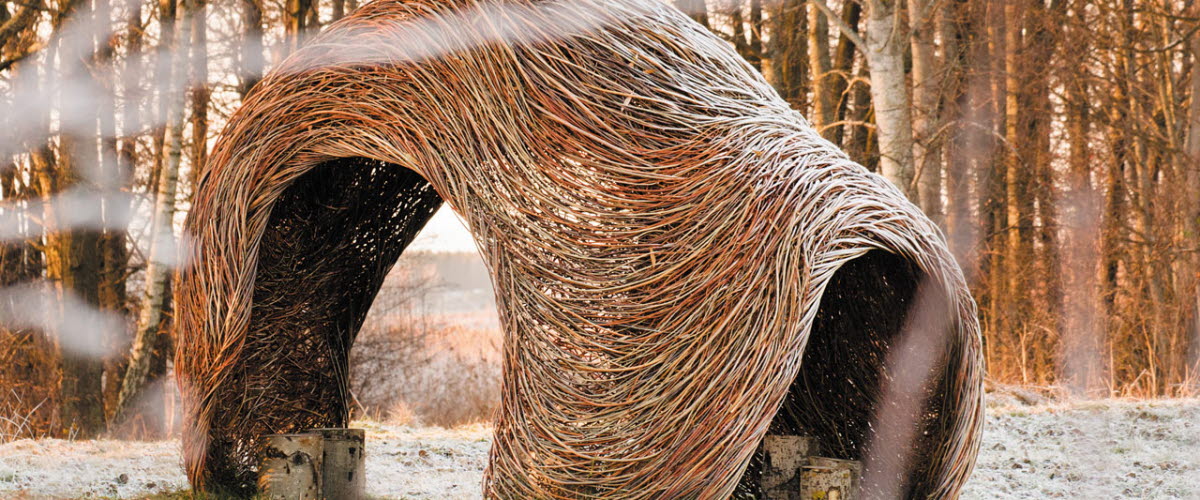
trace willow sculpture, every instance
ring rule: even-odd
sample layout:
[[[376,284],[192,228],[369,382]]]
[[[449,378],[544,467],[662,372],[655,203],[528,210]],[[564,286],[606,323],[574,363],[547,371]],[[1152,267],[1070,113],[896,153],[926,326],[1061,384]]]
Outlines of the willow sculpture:
[[[889,382],[902,368],[884,366],[923,289],[935,290],[938,325],[915,333],[936,342],[903,466],[896,475],[906,497],[954,496],[973,467],[980,432],[982,367],[975,306],[938,230],[893,187],[820,138],[728,44],[658,0],[481,1],[379,0],[334,24],[280,64],[253,90],[225,128],[202,175],[186,225],[193,265],[177,279],[178,373],[186,410],[184,457],[189,478],[198,489],[252,489],[261,434],[346,425],[348,415],[347,353],[386,272],[443,200],[465,219],[490,270],[505,334],[503,396],[484,485],[486,495],[507,498],[717,498],[752,490],[756,447],[769,431],[815,435],[831,457],[865,459]]]

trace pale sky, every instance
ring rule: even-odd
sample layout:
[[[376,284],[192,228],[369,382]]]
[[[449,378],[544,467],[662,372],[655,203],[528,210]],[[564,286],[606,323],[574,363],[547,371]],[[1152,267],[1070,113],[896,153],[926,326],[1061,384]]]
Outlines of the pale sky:
[[[407,250],[442,252],[477,252],[474,241],[460,218],[447,205],[443,205],[410,245]]]

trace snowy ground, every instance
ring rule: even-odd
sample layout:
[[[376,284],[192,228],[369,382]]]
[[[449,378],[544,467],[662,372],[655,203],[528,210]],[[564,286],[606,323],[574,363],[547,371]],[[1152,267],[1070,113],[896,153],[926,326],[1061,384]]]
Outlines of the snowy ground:
[[[964,493],[964,498],[1085,498],[1089,500],[1116,498],[1200,498],[1200,400],[1152,402],[1111,401],[991,408],[978,465]],[[151,442],[26,440],[0,445],[0,498],[133,497],[185,488],[175,441]],[[450,430],[358,423],[368,431],[368,491],[374,496],[390,498],[478,498],[490,437],[488,427],[472,426]]]

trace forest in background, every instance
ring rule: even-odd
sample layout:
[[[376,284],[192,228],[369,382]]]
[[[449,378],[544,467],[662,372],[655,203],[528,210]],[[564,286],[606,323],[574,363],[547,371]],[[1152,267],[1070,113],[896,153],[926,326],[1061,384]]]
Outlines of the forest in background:
[[[1076,396],[1174,397],[1200,394],[1200,60],[1200,2],[1193,0],[679,0],[674,4],[733,45],[820,133],[866,167],[889,178],[942,227],[978,301],[990,382],[1045,387]],[[170,283],[180,222],[215,134],[264,72],[302,44],[305,38],[356,8],[356,0],[0,0],[0,406],[0,436],[91,436],[108,430],[146,434],[161,432],[162,398],[172,342]]]

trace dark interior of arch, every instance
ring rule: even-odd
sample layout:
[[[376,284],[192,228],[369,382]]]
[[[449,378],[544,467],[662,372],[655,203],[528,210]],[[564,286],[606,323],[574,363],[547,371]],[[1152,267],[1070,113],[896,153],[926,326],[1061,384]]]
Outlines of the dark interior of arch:
[[[348,352],[388,271],[443,201],[424,178],[402,166],[361,158],[342,158],[319,164],[293,182],[274,205],[260,245],[250,324],[244,350],[231,379],[220,385],[225,409],[209,431],[214,441],[209,466],[215,484],[226,490],[248,492],[254,489],[258,435],[327,427],[345,427],[349,416]]]
[[[862,461],[872,434],[871,419],[879,405],[881,384],[886,375],[884,367],[887,354],[910,315],[925,274],[909,261],[898,255],[880,250],[874,250],[846,263],[833,275],[822,297],[802,360],[800,371],[770,426],[768,435],[803,435],[815,438],[819,456]],[[935,361],[932,380],[924,390],[925,405],[916,423],[919,427],[906,470],[900,479],[902,498],[924,498],[935,485],[928,482],[930,463],[926,460],[949,434],[942,418],[951,410],[951,375],[959,370],[954,356],[943,356]],[[763,465],[763,456],[760,450],[753,457],[736,490],[734,498],[764,498],[759,484]],[[872,492],[878,485],[862,484],[862,498],[878,498]]]

